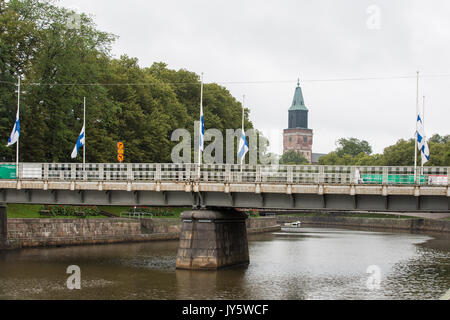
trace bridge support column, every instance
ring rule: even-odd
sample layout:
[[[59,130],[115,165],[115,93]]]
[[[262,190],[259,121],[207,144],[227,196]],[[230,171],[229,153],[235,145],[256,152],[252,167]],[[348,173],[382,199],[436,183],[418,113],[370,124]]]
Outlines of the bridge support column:
[[[240,265],[249,265],[249,256],[246,223],[247,215],[232,209],[221,209],[219,210],[200,210],[184,212],[181,216],[182,222],[182,226],[180,240],[176,265],[177,269],[198,270],[215,270],[226,267]]]
[[[7,205],[5,204],[0,204],[0,250],[6,247],[7,245]]]

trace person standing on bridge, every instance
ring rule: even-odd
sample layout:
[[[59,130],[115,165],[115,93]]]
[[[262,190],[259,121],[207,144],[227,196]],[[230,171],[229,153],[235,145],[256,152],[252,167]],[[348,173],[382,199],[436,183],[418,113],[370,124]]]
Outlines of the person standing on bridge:
[[[354,183],[356,184],[360,184],[364,182],[363,181],[361,178],[360,169],[358,168],[356,168],[355,171]]]

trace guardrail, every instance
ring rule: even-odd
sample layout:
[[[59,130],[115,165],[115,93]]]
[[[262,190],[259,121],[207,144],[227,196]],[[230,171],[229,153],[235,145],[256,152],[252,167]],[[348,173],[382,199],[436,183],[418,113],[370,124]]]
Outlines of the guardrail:
[[[272,183],[295,184],[333,184],[342,185],[357,184],[380,185],[435,185],[446,186],[450,185],[450,167],[430,167],[418,168],[416,173],[413,167],[377,167],[329,166],[244,165],[208,164],[203,165],[193,164],[85,164],[72,164],[20,163],[17,171],[19,180],[70,181],[131,181],[150,182],[154,181],[165,182],[201,182],[224,183]],[[0,164],[0,170],[7,167],[15,170],[15,164]],[[2,179],[17,180],[15,173]]]
[[[152,213],[148,212],[134,211],[129,211],[127,212],[121,212],[120,215],[121,218],[139,219],[149,219],[153,218],[153,217]]]

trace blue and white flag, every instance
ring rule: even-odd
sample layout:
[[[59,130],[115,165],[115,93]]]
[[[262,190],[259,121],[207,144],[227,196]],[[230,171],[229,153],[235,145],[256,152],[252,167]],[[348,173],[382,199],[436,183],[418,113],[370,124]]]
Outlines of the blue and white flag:
[[[84,146],[85,142],[85,128],[83,125],[83,127],[77,141],[74,149],[71,156],[72,158],[73,159],[77,157],[79,149]]]
[[[242,129],[242,132],[238,150],[238,156],[241,161],[242,164],[245,158],[245,157],[249,150],[249,146],[246,135],[244,129]]]
[[[417,118],[417,137],[419,149],[422,149],[423,144],[425,141],[425,135],[422,118],[421,119],[420,113]]]
[[[422,162],[422,164],[424,164],[430,160],[430,151],[428,145],[426,141],[426,137],[424,129],[423,122],[421,115],[419,114],[417,118],[417,135],[418,147],[421,152]]]
[[[430,160],[430,151],[428,145],[429,144],[425,141],[421,149],[422,164],[424,164]]]
[[[199,146],[199,152],[203,152],[204,150],[204,142],[205,128],[204,121],[203,106],[201,106],[200,117],[200,129]]]
[[[7,148],[13,145],[18,142],[20,135],[20,126],[19,113],[19,109],[17,112],[15,124],[10,137],[8,140]]]

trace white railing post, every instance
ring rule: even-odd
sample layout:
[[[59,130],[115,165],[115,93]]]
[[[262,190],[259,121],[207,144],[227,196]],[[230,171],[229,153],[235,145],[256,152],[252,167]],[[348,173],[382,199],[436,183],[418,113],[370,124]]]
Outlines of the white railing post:
[[[203,172],[204,182],[208,182],[209,181],[210,171],[207,169],[203,170]],[[214,170],[216,169],[211,169],[213,170]],[[212,168],[208,168],[210,169]],[[205,166],[206,168],[206,165]]]
[[[324,166],[320,166],[319,169],[318,180],[318,184],[324,184],[325,178],[325,168]]]
[[[106,176],[105,177],[106,181],[110,181],[111,179],[111,170],[107,170],[106,172]],[[105,169],[104,167],[103,170]]]
[[[190,164],[184,164],[184,173],[185,181],[189,181],[190,179]]]
[[[293,184],[293,166],[288,166],[287,179],[287,183],[292,184]]]
[[[18,180],[22,180],[23,178],[23,163],[19,163],[18,171],[19,177],[18,175]]]
[[[186,174],[185,169],[184,169],[182,164],[180,164],[178,170],[179,176],[179,180],[180,182],[184,182],[185,180]]]
[[[83,180],[88,180],[88,174],[86,168],[86,164],[83,164]]]
[[[256,181],[257,183],[261,183],[262,181],[261,169],[261,165],[257,165],[256,168]]]
[[[97,165],[99,166],[99,180],[102,181],[105,179],[104,174],[104,164],[102,163]]]
[[[127,180],[129,181],[133,181],[134,179],[133,175],[132,164],[130,163],[128,164],[127,165]]]
[[[42,165],[44,166],[43,173],[43,178],[46,182],[48,180],[49,174],[49,166],[47,163]]]
[[[383,167],[383,173],[382,184],[384,185],[388,185],[389,181],[389,168],[387,167]]]
[[[76,180],[76,164],[72,164],[70,165],[71,169],[71,179],[72,181]],[[60,166],[59,168],[60,172],[60,176],[61,180],[64,180],[64,170],[61,170]]]
[[[357,183],[355,177],[356,169],[357,168],[352,166],[350,169],[350,177],[348,181],[349,184],[351,185]]]
[[[450,167],[447,167],[447,186],[450,186]]]
[[[227,164],[225,166],[225,181],[229,183],[232,182],[231,167],[231,165]]]
[[[157,164],[156,166],[155,179],[157,181],[161,181],[161,164]]]

